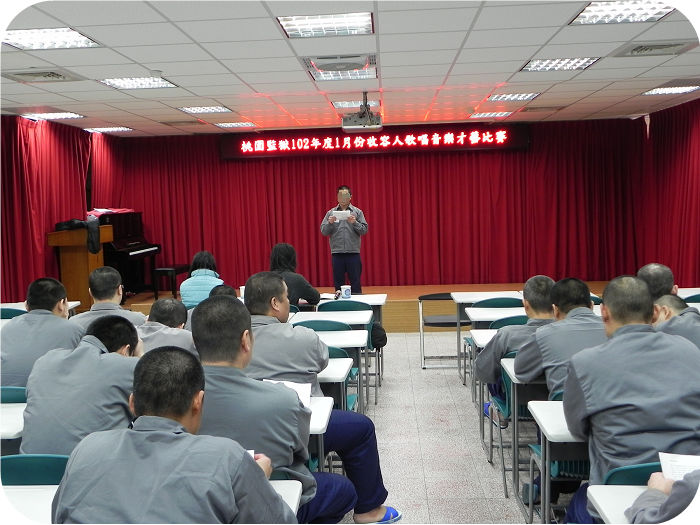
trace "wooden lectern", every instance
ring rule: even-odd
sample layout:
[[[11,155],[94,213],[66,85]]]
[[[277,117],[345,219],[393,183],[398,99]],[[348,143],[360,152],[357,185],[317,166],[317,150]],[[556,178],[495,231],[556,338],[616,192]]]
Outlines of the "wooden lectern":
[[[91,309],[92,301],[88,290],[89,286],[88,282],[91,272],[97,268],[104,266],[104,251],[102,247],[97,254],[89,253],[87,246],[87,228],[47,233],[48,245],[59,248],[60,273],[61,281],[66,289],[69,300],[79,300],[81,304],[76,310],[80,312]],[[101,244],[113,241],[112,225],[107,226],[100,226],[100,240]]]

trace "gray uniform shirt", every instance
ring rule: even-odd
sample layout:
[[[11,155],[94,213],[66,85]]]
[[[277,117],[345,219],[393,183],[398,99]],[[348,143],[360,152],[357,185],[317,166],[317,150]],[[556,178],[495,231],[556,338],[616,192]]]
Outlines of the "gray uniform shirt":
[[[252,359],[245,370],[246,375],[254,379],[270,379],[312,384],[312,396],[324,397],[316,376],[329,364],[329,354],[327,345],[321,341],[315,331],[302,326],[297,326],[287,323],[281,323],[274,317],[254,314],[251,318],[255,345]]]
[[[360,253],[361,236],[367,233],[368,226],[363,213],[359,208],[349,205],[347,211],[356,216],[356,221],[353,225],[346,220],[337,220],[332,224],[328,222],[329,217],[332,215],[333,211],[341,211],[340,206],[330,209],[326,214],[320,226],[321,233],[329,238],[331,253]]]
[[[526,325],[515,325],[505,326],[499,329],[495,336],[489,342],[477,357],[475,361],[475,373],[477,378],[484,383],[496,383],[501,376],[501,359],[508,353],[514,351],[518,351],[521,346],[528,341],[539,327],[552,323],[554,319],[531,319],[528,320]]]
[[[572,356],[584,349],[603,344],[607,339],[601,317],[597,316],[591,309],[584,307],[572,309],[563,320],[557,321],[537,329],[534,335],[519,350],[514,363],[514,368],[517,378],[526,383],[534,380],[544,373],[550,394],[563,389],[567,373],[567,366]]]
[[[143,342],[145,352],[164,346],[175,346],[187,350],[198,358],[200,358],[195,348],[191,332],[180,328],[172,328],[157,322],[149,321],[137,327],[137,331],[139,336]]]
[[[667,321],[662,323],[657,326],[657,331],[675,335],[679,335],[684,337],[692,342],[700,349],[700,313],[696,307],[690,307],[685,309],[678,314],[672,317]]]
[[[52,504],[52,522],[57,523],[296,523],[296,517],[266,479],[263,471],[239,444],[226,438],[192,435],[176,421],[160,417],[142,416],[135,421],[133,428],[94,433],[84,439],[73,452]]]
[[[631,523],[664,523],[681,514],[689,505],[697,493],[700,482],[700,470],[696,470],[685,475],[684,478],[675,482],[668,496],[659,490],[655,489],[648,489],[639,496],[630,508],[625,511],[625,515]]]
[[[275,470],[288,474],[290,478],[302,481],[301,505],[310,501],[316,494],[316,482],[304,463],[308,460],[308,447],[311,411],[305,408],[294,391],[283,385],[258,381],[250,378],[241,370],[233,367],[204,365],[206,390],[200,434],[227,437],[235,440],[246,449],[252,449],[269,457]]]
[[[25,387],[29,375],[36,360],[44,355],[50,350],[58,348],[76,348],[85,332],[84,328],[52,314],[49,310],[38,309],[16,317],[10,320],[0,331],[0,355],[1,365],[0,370],[1,376],[0,381],[3,386],[14,386]]]
[[[24,427],[20,453],[56,454],[69,455],[81,439],[93,432],[127,427],[133,417],[128,405],[128,398],[132,390],[134,369],[138,361],[135,357],[126,357],[116,353],[109,353],[102,343],[93,336],[85,336],[75,350],[61,349],[52,350],[37,360],[27,382],[27,406],[24,413]]]
[[[655,332],[650,325],[628,325],[618,328],[607,343],[580,352],[571,359],[564,391],[563,405],[568,428],[575,437],[588,441],[589,457],[591,463],[590,484],[601,484],[607,472],[617,467],[658,461],[658,452],[700,455],[700,353],[694,345],[682,337]],[[589,503],[589,512],[596,512]]]
[[[120,305],[108,302],[93,304],[90,310],[71,317],[69,320],[80,324],[87,330],[91,322],[100,317],[111,315],[118,315],[124,317],[130,321],[136,326],[143,325],[146,321],[146,316],[142,313],[123,309]]]

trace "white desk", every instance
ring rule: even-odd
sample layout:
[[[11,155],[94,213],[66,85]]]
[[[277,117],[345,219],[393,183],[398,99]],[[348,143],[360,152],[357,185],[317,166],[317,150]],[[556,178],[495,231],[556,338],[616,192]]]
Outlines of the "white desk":
[[[287,322],[290,323],[291,323],[291,321],[296,314],[296,312],[292,312],[290,311]]]
[[[467,307],[465,310],[469,318],[473,322],[491,322],[508,317],[522,315],[526,315],[524,307],[502,308],[475,308]],[[601,315],[601,310],[600,305],[594,305],[593,308],[594,313],[599,316]]]
[[[630,523],[623,512],[629,508],[640,494],[646,490],[647,486],[615,485],[594,485],[588,487],[587,496],[598,512],[605,523],[624,524]]]
[[[328,346],[333,346],[347,350],[349,354],[353,359],[354,364],[359,368],[362,366],[362,359],[361,350],[367,347],[369,332],[366,330],[345,330],[343,331],[322,331],[316,332],[320,339]],[[365,407],[365,385],[367,381],[367,377],[365,373],[359,373],[358,376],[358,401],[360,408],[359,412],[364,413]],[[367,363],[365,359],[365,372],[367,371]]]
[[[26,403],[2,403],[0,406],[0,418],[1,422],[0,439],[15,439],[21,437],[23,432],[23,412],[27,405]]]
[[[360,326],[364,327],[369,324],[373,317],[373,312],[368,309],[363,311],[345,311],[301,312],[296,313],[290,323],[295,324],[304,321],[318,320],[342,322],[351,326]]]
[[[333,358],[330,359],[327,367],[317,375],[318,383],[335,383],[339,385],[340,398],[339,400],[342,411],[347,409],[347,395],[345,382],[352,367],[353,363],[352,358]]]
[[[334,402],[333,398],[329,397],[311,397],[310,404],[311,413],[310,426],[310,435],[316,438],[319,463],[319,471],[323,471],[324,460],[325,458],[323,434],[327,428],[332,411]]]
[[[678,296],[684,299],[687,297],[700,294],[700,287],[695,287],[691,288],[679,288],[678,291]]]
[[[381,324],[383,321],[383,307],[386,303],[387,299],[387,294],[359,294],[357,295],[353,295],[349,300],[361,302],[372,306],[375,320]],[[321,294],[321,300],[318,305],[328,302],[332,302],[335,301],[334,294]],[[343,301],[343,299],[338,299],[338,301]]]
[[[296,515],[300,502],[300,498],[302,491],[302,485],[300,481],[296,480],[269,480],[273,488],[282,498]]]
[[[492,329],[472,329],[470,332],[470,337],[475,347],[469,352],[465,348],[463,354],[464,375],[463,380],[463,385],[466,385],[466,377],[467,365],[469,365],[470,375],[470,386],[473,403],[478,399],[476,395],[477,381],[474,372],[474,361],[480,349],[484,348],[496,334],[498,330]],[[479,414],[483,409],[483,407],[477,407]],[[483,431],[483,420],[481,426]]]
[[[0,303],[0,308],[9,308],[18,310],[22,310],[26,311],[25,302],[17,302],[15,303]],[[75,315],[75,308],[81,305],[81,301],[68,301],[70,315]],[[0,326],[4,326],[4,325],[8,320],[1,320],[3,321]]]

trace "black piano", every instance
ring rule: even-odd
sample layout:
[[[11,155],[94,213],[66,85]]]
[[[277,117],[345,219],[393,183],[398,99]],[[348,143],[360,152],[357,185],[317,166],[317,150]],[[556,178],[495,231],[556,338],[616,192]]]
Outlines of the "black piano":
[[[113,242],[104,244],[104,258],[105,264],[118,270],[122,278],[125,292],[124,297],[129,293],[133,294],[148,290],[154,290],[153,281],[154,283],[155,255],[161,253],[161,245],[149,243],[143,235],[142,212],[128,212],[102,214],[99,218],[100,225],[111,225],[113,229]],[[145,284],[145,263],[147,259],[150,269],[150,284]]]

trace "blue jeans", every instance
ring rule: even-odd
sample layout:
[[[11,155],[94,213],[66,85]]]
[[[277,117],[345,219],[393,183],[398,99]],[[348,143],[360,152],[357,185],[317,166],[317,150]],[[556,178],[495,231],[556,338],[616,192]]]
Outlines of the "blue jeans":
[[[346,478],[338,474],[314,472],[313,475],[317,483],[317,490],[315,496],[307,503],[299,507],[296,515],[299,523],[339,523],[346,514],[354,508],[357,500],[357,496],[351,482]]]

